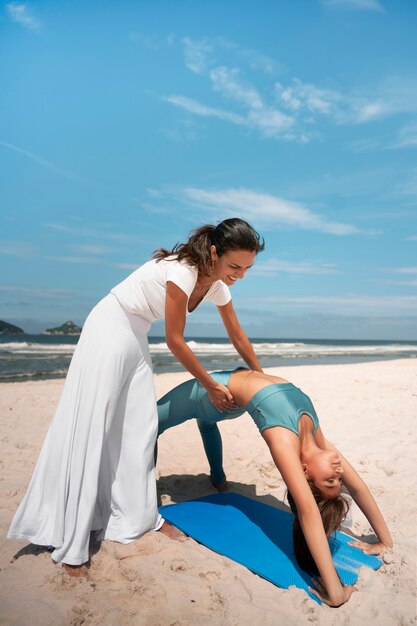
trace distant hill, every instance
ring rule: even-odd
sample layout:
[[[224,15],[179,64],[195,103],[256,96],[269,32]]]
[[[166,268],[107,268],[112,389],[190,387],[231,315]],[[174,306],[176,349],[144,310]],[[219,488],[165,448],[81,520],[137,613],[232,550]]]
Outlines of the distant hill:
[[[0,320],[0,334],[24,334],[24,330],[12,324]]]
[[[67,321],[59,327],[47,329],[43,334],[50,335],[80,335],[82,328],[78,326],[72,321]]]

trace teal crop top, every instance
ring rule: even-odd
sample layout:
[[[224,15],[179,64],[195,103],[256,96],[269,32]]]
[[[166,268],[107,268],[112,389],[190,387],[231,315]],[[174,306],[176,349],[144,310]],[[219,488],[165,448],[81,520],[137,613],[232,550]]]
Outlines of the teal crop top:
[[[291,383],[273,383],[263,388],[254,395],[246,408],[252,417],[260,432],[268,428],[278,426],[286,428],[299,435],[298,428],[299,419],[303,413],[309,415],[313,422],[315,434],[319,425],[319,420],[313,405],[309,397]]]

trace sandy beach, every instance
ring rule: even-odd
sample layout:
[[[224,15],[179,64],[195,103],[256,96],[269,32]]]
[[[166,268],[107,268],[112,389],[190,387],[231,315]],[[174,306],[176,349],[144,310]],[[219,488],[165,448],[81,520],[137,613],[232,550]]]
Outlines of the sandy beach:
[[[351,626],[369,624],[412,626],[416,617],[417,458],[417,366],[413,359],[359,364],[299,366],[268,370],[289,379],[304,390],[313,400],[325,434],[359,471],[375,496],[393,536],[394,549],[384,555],[384,563],[378,572],[362,569],[358,583],[359,591],[339,610],[318,605],[299,589],[283,590],[190,539],[182,543],[171,540],[159,533],[149,533],[137,541],[127,545],[105,542],[93,548],[89,579],[71,579],[59,565],[54,565],[48,552],[21,541],[6,540],[5,536],[12,517],[25,491],[63,385],[63,380],[0,384],[0,418],[1,422],[0,481],[0,625],[77,625],[86,624],[174,626],[309,624]],[[251,418],[246,414],[241,418],[220,424],[224,449],[224,465],[231,490],[273,505],[284,500],[285,486]],[[160,439],[157,471],[159,499],[162,504],[178,502],[214,492],[208,479],[208,467],[196,423],[190,422],[165,433]],[[370,534],[369,525],[359,510],[353,505],[346,526],[358,536]],[[160,374],[155,377],[158,397],[186,378],[188,374]]]

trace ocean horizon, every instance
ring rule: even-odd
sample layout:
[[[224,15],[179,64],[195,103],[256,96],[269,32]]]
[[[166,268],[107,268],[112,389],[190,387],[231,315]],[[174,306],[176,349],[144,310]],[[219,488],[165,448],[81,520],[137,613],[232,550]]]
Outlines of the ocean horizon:
[[[403,358],[417,358],[417,341],[396,340],[354,340],[332,339],[311,339],[253,338],[251,341],[263,367],[273,367],[310,364],[329,364],[352,363]],[[65,377],[79,337],[63,335],[0,335],[0,382],[18,382],[61,378]],[[207,370],[233,369],[244,364],[227,337],[190,337],[185,340]],[[155,373],[184,371],[183,367],[170,352],[163,336],[152,336],[148,338]]]

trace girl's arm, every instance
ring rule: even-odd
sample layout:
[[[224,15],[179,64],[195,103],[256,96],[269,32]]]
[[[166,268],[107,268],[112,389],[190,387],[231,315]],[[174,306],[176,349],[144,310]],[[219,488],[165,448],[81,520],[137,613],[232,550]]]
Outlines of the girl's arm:
[[[165,328],[167,345],[173,354],[182,364],[202,385],[207,390],[210,400],[219,411],[234,410],[236,406],[233,401],[233,397],[227,387],[215,382],[201,364],[190,348],[187,345],[184,339],[184,333],[186,318],[186,309],[188,301],[187,296],[175,283],[168,281],[167,283],[165,313]]]
[[[355,541],[350,544],[362,550],[368,554],[378,554],[385,548],[391,548],[393,544],[390,533],[383,517],[368,487],[352,466],[334,446],[327,441],[319,428],[316,434],[316,441],[319,446],[329,450],[336,450],[340,457],[342,463],[343,473],[342,479],[344,484],[355,502],[366,517],[377,537],[379,543],[375,544],[370,544],[365,542]]]
[[[247,336],[241,327],[234,309],[232,302],[231,301],[223,306],[218,306],[219,312],[229,337],[237,351],[249,367],[251,369],[261,372],[263,371],[255,352]]]
[[[309,549],[320,573],[321,585],[317,586],[319,590],[309,589],[327,604],[335,607],[347,602],[353,592],[356,588],[352,586],[343,586],[340,581],[333,562],[328,542],[318,508],[307,482],[303,472],[297,448],[298,442],[294,442],[295,435],[276,427],[263,430],[262,434],[269,447],[274,461],[295,501],[301,526]]]

